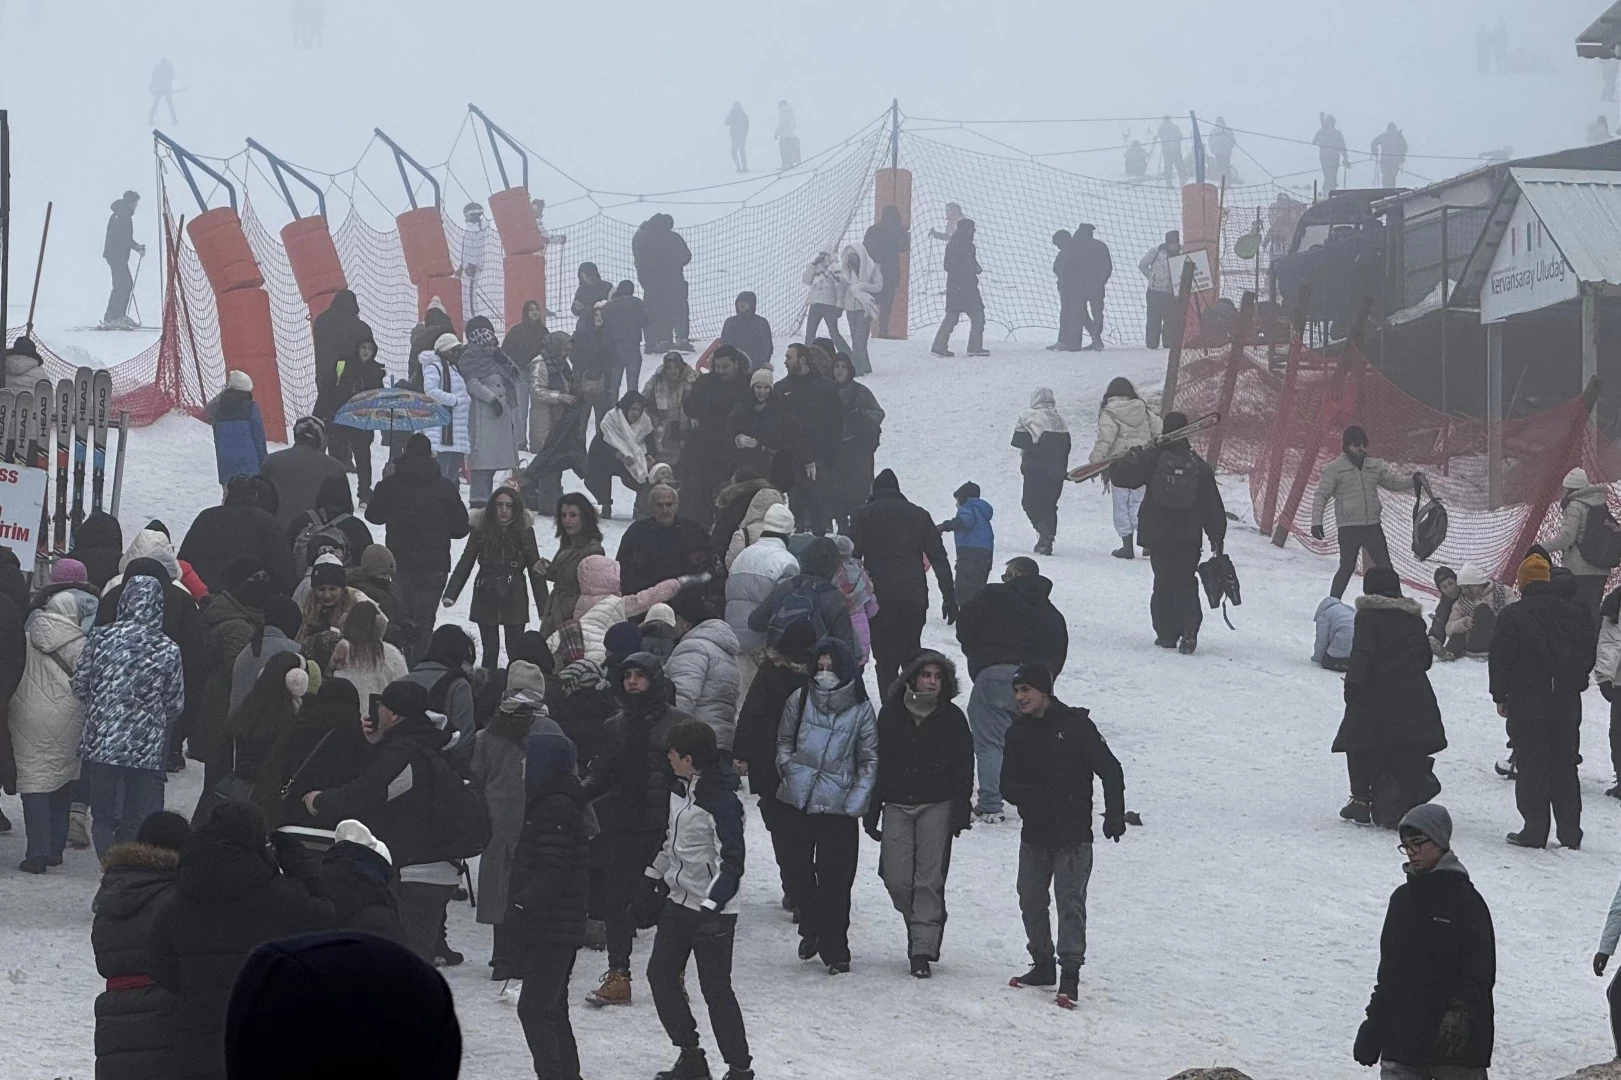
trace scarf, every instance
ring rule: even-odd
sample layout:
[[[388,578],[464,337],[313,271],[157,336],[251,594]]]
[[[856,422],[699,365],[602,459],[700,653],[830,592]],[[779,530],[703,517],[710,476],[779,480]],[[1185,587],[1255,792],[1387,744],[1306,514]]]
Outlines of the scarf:
[[[468,332],[468,345],[457,364],[464,380],[476,380],[493,388],[499,387],[504,405],[510,406],[517,398],[517,369],[499,348],[496,336],[492,330],[481,328]]]
[[[938,692],[926,695],[908,688],[904,694],[904,703],[907,710],[917,723],[925,719],[933,712],[937,705],[939,696]]]
[[[583,690],[604,690],[610,688],[602,665],[595,661],[582,659],[570,663],[564,667],[558,675],[563,692],[567,696],[571,696]]]
[[[598,435],[624,459],[627,470],[638,484],[645,484],[648,479],[648,467],[646,461],[646,440],[653,430],[653,423],[645,411],[639,421],[632,426],[622,409],[615,407],[606,412],[599,423]]]
[[[1032,394],[1030,410],[1020,415],[1017,424],[1018,428],[1029,432],[1033,439],[1038,440],[1044,433],[1067,433],[1067,426],[1057,409],[1054,394],[1050,388],[1038,387]]]

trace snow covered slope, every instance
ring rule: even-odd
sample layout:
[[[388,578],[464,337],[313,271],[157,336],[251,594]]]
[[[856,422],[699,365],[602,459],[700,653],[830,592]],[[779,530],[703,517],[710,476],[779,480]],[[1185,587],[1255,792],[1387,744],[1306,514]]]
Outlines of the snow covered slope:
[[[1044,992],[1005,988],[1026,961],[1014,889],[1018,826],[975,827],[954,851],[943,961],[926,984],[908,977],[902,926],[876,876],[877,848],[863,839],[852,926],[853,973],[836,978],[794,959],[795,931],[780,908],[768,838],[751,810],[735,977],[761,1077],[801,1080],[1015,1076],[1158,1080],[1193,1065],[1230,1064],[1261,1080],[1367,1077],[1349,1052],[1372,983],[1385,900],[1401,878],[1394,834],[1338,820],[1347,789],[1343,760],[1327,751],[1341,714],[1340,679],[1309,664],[1313,615],[1333,565],[1234,524],[1228,545],[1245,587],[1232,632],[1210,617],[1194,658],[1154,649],[1148,619],[1149,565],[1113,559],[1109,503],[1096,484],[1065,491],[1056,556],[1039,560],[1070,623],[1073,647],[1058,695],[1088,708],[1124,764],[1129,807],[1144,817],[1121,844],[1099,846],[1089,900],[1089,952],[1078,1012],[1060,1012]],[[1432,673],[1452,744],[1436,765],[1456,825],[1455,848],[1494,911],[1499,947],[1495,1077],[1553,1078],[1610,1055],[1602,986],[1587,967],[1621,866],[1621,807],[1607,799],[1606,707],[1595,692],[1587,700],[1586,839],[1582,852],[1511,850],[1502,835],[1519,825],[1511,788],[1490,770],[1504,743],[1479,663],[1461,660]],[[998,560],[1030,552],[1035,536],[1019,509],[1018,453],[1007,446],[1014,418],[1037,384],[1054,387],[1081,459],[1090,448],[1102,387],[1118,373],[1157,388],[1165,354],[1121,350],[1073,355],[993,342],[990,360],[932,360],[925,341],[875,343],[871,387],[889,414],[878,464],[895,468],[907,496],[943,516],[959,483],[974,479],[997,510]],[[19,803],[0,799],[16,827],[0,844],[0,1074],[25,1079],[92,1074],[92,1001],[99,987],[87,936],[97,868],[89,852],[70,852],[66,866],[37,879],[13,870],[24,851]],[[174,416],[133,436],[123,513],[126,532],[160,515],[179,538],[192,513],[217,499],[208,429]],[[490,934],[462,904],[453,908],[450,940],[470,961],[448,972],[468,1044],[462,1075],[477,1080],[527,1075],[530,1067],[515,1011],[486,977]],[[645,991],[646,935],[635,951],[635,1006],[598,1012],[578,1003],[573,1016],[587,1076],[646,1077],[674,1059]],[[201,770],[194,766],[171,781],[169,804],[186,810],[197,797]],[[574,973],[574,1001],[602,974],[602,954],[582,953]],[[950,628],[931,621],[923,641],[959,657]],[[611,522],[610,551],[624,525]]]

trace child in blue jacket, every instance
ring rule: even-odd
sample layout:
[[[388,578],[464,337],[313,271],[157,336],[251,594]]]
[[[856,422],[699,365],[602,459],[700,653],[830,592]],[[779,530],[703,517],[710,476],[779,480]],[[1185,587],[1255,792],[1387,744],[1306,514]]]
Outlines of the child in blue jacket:
[[[957,559],[954,577],[956,582],[958,605],[963,605],[975,598],[986,585],[994,554],[994,533],[991,521],[994,512],[992,506],[980,497],[980,487],[972,481],[963,484],[954,494],[958,507],[957,515],[939,524],[940,532],[954,532]]]
[[[205,415],[213,430],[218,479],[223,488],[236,475],[257,475],[260,464],[267,455],[264,427],[261,412],[253,397],[253,385],[250,377],[243,371],[233,370],[228,373],[226,388],[206,406]]]

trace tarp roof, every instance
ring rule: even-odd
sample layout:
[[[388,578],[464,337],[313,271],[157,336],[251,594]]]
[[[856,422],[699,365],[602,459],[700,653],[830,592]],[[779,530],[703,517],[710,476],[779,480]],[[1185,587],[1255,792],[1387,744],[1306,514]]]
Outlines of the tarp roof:
[[[1617,1],[1576,38],[1577,56],[1585,58],[1606,58],[1614,56],[1616,47],[1621,41],[1621,0]]]
[[[1621,171],[1522,168],[1513,166],[1498,195],[1481,236],[1461,272],[1454,305],[1466,308],[1477,306],[1480,292],[1518,201],[1524,197],[1541,220],[1544,228],[1580,283],[1621,286]]]

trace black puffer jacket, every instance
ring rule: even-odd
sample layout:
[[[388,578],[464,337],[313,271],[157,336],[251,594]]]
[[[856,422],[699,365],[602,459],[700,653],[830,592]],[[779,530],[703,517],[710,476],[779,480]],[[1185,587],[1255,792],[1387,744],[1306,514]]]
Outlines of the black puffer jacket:
[[[1069,708],[1053,697],[1044,716],[1038,718],[1021,715],[1015,719],[1006,736],[1001,783],[1003,796],[1020,810],[1023,843],[1052,848],[1092,842],[1093,778],[1098,777],[1104,786],[1105,816],[1122,816],[1125,812],[1123,771],[1084,707]]]
[[[528,975],[531,962],[539,961],[542,949],[576,949],[584,942],[589,882],[589,857],[580,781],[570,774],[553,777],[528,799],[523,827],[514,856],[508,886],[509,904],[504,923],[516,934],[520,971]]]
[[[618,711],[618,702],[610,688],[605,687],[581,688],[569,695],[561,691],[549,707],[550,715],[576,747],[577,760],[582,771],[597,757],[607,728],[607,723]]]
[[[395,873],[389,862],[371,848],[343,840],[333,845],[322,858],[320,873],[321,885],[333,907],[335,928],[362,931],[405,945],[409,944],[399,918],[397,905],[392,888],[395,882]]]
[[[1596,638],[1588,611],[1562,593],[1559,582],[1531,581],[1522,588],[1520,600],[1505,607],[1499,615],[1489,651],[1489,681],[1492,700],[1507,707],[1510,719],[1541,719],[1560,714],[1560,705],[1587,688],[1588,676],[1596,662]]]
[[[119,566],[123,553],[122,529],[118,521],[105,512],[97,511],[90,514],[73,533],[73,547],[69,555],[85,565],[89,581],[99,589],[104,587],[107,581],[119,573]],[[210,581],[211,591],[215,588]]]
[[[1010,582],[989,584],[960,611],[957,634],[972,679],[988,666],[1037,662],[1048,668],[1055,678],[1062,672],[1067,657],[1068,639],[1066,620],[1049,599],[1053,583],[1042,575],[1016,577]]]
[[[694,521],[678,516],[670,525],[662,525],[650,516],[634,523],[623,534],[616,555],[620,568],[622,594],[629,595],[642,591],[669,579],[704,571],[712,561],[709,535]]]
[[[1335,753],[1403,746],[1424,754],[1435,754],[1447,746],[1441,713],[1427,674],[1434,659],[1418,602],[1409,598],[1367,595],[1357,598],[1354,641],[1344,685],[1345,714],[1332,748]]]
[[[586,800],[594,802],[604,832],[664,834],[668,824],[668,800],[672,775],[667,758],[669,732],[677,725],[693,718],[673,705],[674,691],[659,662],[648,654],[638,652],[625,662],[627,669],[640,663],[643,669],[656,671],[651,689],[639,695],[621,694],[622,710],[606,723],[599,748],[589,767],[583,785]]]
[[[98,973],[108,981],[108,988],[98,995],[95,1004],[96,1077],[100,1080],[140,1080],[173,1075],[175,994],[151,982],[152,964],[149,946],[153,926],[177,893],[179,852],[138,842],[115,845],[106,855],[101,885],[92,904],[93,920],[91,935]]]
[[[1163,446],[1145,446],[1132,451],[1111,466],[1108,475],[1112,484],[1127,489],[1146,489],[1139,516],[1137,540],[1145,547],[1174,549],[1196,554],[1202,547],[1201,533],[1208,536],[1214,550],[1222,551],[1227,525],[1224,505],[1213,471],[1191,448],[1187,440],[1178,440]],[[1199,472],[1196,500],[1192,510],[1165,507],[1157,500],[1153,481],[1161,456],[1170,454],[1188,457]]]
[[[732,753],[734,758],[747,763],[750,790],[763,800],[774,798],[781,781],[775,763],[777,740],[785,707],[790,697],[805,686],[806,671],[803,666],[792,664],[768,648],[742,705],[734,738]]]
[[[394,554],[399,572],[410,574],[448,573],[451,568],[450,541],[467,536],[469,529],[468,511],[456,485],[442,476],[433,457],[406,455],[397,461],[395,472],[378,483],[364,514],[370,523],[386,526],[385,546]]]
[[[189,563],[213,595],[222,592],[227,588],[226,569],[233,561],[244,556],[256,557],[269,576],[274,591],[290,596],[298,580],[291,549],[286,539],[284,526],[272,515],[256,506],[233,501],[201,511],[187,531],[178,553],[179,560]]]
[[[236,976],[252,950],[264,942],[332,926],[332,904],[321,895],[318,862],[296,842],[277,836],[274,860],[264,846],[264,833],[234,828],[215,819],[194,833],[180,861],[178,893],[156,921],[151,938],[153,982],[177,995],[173,1077],[224,1079],[224,1029],[226,1008]]]
[[[316,817],[325,821],[360,820],[389,848],[396,868],[445,860],[439,809],[440,804],[433,787],[433,757],[442,752],[450,737],[426,716],[407,716],[385,736],[358,777],[340,787],[322,791],[313,804]]]
[[[852,517],[851,532],[856,554],[870,574],[880,609],[888,605],[928,606],[929,594],[923,559],[928,558],[945,604],[955,605],[955,592],[950,563],[933,520],[927,511],[909,502],[901,493],[894,473],[887,468],[874,480],[871,498]]]
[[[878,716],[879,764],[873,809],[888,803],[912,805],[968,800],[972,797],[975,762],[973,738],[964,713],[953,701],[959,692],[955,665],[942,654],[925,649],[902,670],[900,679],[894,684]],[[912,682],[924,664],[937,663],[945,673],[936,706],[921,722],[915,719],[905,703]]]
[[[794,420],[806,439],[809,460],[831,466],[835,462],[843,436],[843,410],[836,384],[818,374],[807,372],[799,374],[791,374],[776,383],[773,395],[781,398],[787,415]]]

